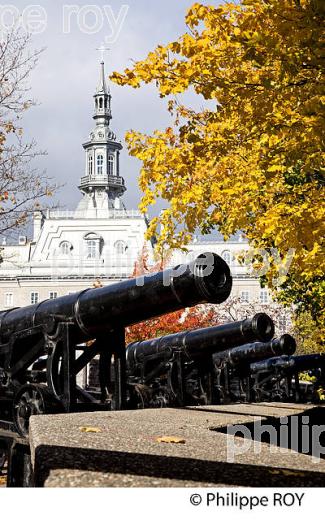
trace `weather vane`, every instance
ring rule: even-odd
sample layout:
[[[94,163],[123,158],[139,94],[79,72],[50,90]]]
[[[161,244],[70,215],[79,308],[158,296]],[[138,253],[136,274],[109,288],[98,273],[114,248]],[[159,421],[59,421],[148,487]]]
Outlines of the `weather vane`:
[[[105,52],[110,50],[110,48],[104,46],[106,45],[103,44],[98,48],[95,49],[101,53],[101,58],[103,59],[100,61],[104,62],[104,54]]]

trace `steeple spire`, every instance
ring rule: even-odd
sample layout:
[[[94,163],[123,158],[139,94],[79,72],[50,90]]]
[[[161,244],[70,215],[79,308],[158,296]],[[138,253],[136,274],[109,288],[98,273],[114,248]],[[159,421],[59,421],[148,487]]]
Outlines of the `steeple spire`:
[[[99,83],[97,87],[96,94],[108,94],[110,93],[106,83],[105,76],[105,65],[104,61],[101,61],[100,66],[101,64],[100,74],[100,78]]]
[[[101,64],[100,74],[100,78],[99,83],[97,89],[97,93],[101,93],[110,94],[109,89],[107,89],[107,86],[105,78],[105,71],[104,54],[105,52],[110,50],[109,48],[104,46],[104,44],[102,44],[99,48],[95,49],[101,53],[101,59],[100,66]]]

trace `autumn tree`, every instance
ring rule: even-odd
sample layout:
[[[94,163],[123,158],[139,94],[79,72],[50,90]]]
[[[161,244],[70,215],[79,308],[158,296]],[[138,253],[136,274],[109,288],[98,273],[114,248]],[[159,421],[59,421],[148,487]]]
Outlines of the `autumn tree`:
[[[167,97],[173,123],[168,128],[156,131],[150,136],[132,130],[126,135],[130,154],[143,161],[139,183],[143,193],[141,208],[144,212],[159,199],[163,199],[166,209],[151,222],[147,237],[157,234],[162,223],[157,246],[179,247],[188,244],[197,228],[204,234],[217,227],[226,239],[238,230],[243,231],[253,248],[270,251],[275,248],[284,259],[290,247],[296,250],[289,274],[279,287],[273,287],[272,281],[277,275],[278,264],[272,260],[265,281],[283,301],[295,304],[296,310],[308,311],[319,327],[323,324],[322,312],[324,305],[324,263],[323,238],[325,233],[323,193],[324,177],[324,58],[323,53],[325,4],[320,0],[243,0],[236,3],[226,3],[217,7],[195,3],[186,14],[187,32],[176,41],[159,46],[144,59],[122,73],[115,72],[111,78],[120,85],[130,85],[137,88],[143,83],[156,83],[161,97]],[[181,95],[190,89],[207,102],[200,110],[185,105]]]
[[[132,342],[139,341],[175,333],[182,331],[214,326],[235,321],[239,321],[253,317],[256,313],[266,312],[273,319],[275,326],[275,332],[278,337],[285,333],[292,332],[292,309],[286,308],[274,301],[267,304],[262,304],[258,301],[245,302],[239,297],[231,297],[221,304],[200,304],[194,307],[188,308],[156,317],[134,325],[127,327],[126,332],[126,340],[127,344]],[[168,267],[170,260],[169,256],[164,254],[160,256],[157,254],[154,262],[150,260],[147,248],[144,246],[140,252],[136,261],[132,277],[140,277],[155,272],[160,271]]]
[[[31,73],[37,63],[40,51],[30,51],[31,40],[21,29],[15,29],[11,31],[1,33],[0,46],[0,234],[11,235],[25,223],[32,212],[40,207],[40,201],[44,198],[50,196],[55,187],[53,183],[45,174],[38,171],[33,165],[33,160],[41,153],[37,150],[35,141],[29,141],[24,139],[22,124],[22,115],[35,104],[29,95],[28,81]]]
[[[298,314],[295,318],[293,322],[293,334],[297,342],[298,347],[297,352],[305,354],[311,354],[317,351],[325,354],[325,347],[323,339],[322,332],[319,328],[315,327],[314,321],[309,313],[306,311]]]
[[[214,309],[203,306],[198,306],[174,312],[136,324],[126,328],[126,338],[127,344],[136,341],[141,341],[170,334],[176,333],[181,331],[201,328],[218,325],[217,317],[214,311]]]
[[[266,306],[257,301],[253,301],[249,303],[243,301],[238,297],[231,297],[226,301],[219,305],[209,304],[201,304],[191,308],[188,308],[148,320],[132,326],[128,327],[126,331],[127,343],[144,340],[182,331],[208,327],[251,318],[256,314],[262,312],[266,312],[273,319],[275,326],[275,336],[279,337],[284,333],[293,333],[294,329],[291,321],[292,315],[292,310],[284,308],[276,302],[272,302]],[[301,335],[298,336],[299,346],[301,351],[307,351],[306,346]]]

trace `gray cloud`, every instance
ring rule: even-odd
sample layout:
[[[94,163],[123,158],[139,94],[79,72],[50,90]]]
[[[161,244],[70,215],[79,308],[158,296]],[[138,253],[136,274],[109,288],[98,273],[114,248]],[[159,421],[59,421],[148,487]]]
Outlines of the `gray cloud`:
[[[99,71],[99,55],[95,49],[100,46],[110,29],[106,23],[101,32],[95,35],[83,34],[75,23],[71,22],[71,34],[63,34],[62,23],[62,8],[67,3],[60,1],[38,0],[38,3],[46,9],[48,20],[46,32],[33,37],[33,43],[36,48],[45,47],[39,63],[32,76],[32,94],[40,104],[29,111],[24,120],[26,136],[35,138],[40,148],[48,151],[48,155],[38,160],[39,168],[46,168],[47,172],[60,183],[64,182],[65,186],[59,193],[59,198],[62,205],[72,209],[80,199],[80,194],[76,187],[84,171],[84,154],[81,144],[87,137],[93,125],[92,117],[93,107],[92,97],[97,83]],[[121,70],[130,65],[132,59],[141,59],[159,43],[165,43],[178,36],[185,30],[184,17],[187,8],[193,4],[192,0],[135,0],[131,1],[108,0],[95,3],[100,7],[108,3],[117,15],[123,4],[129,4],[129,11],[117,41],[111,45],[111,50],[105,58],[107,74],[113,70]],[[131,128],[147,132],[169,125],[169,118],[166,109],[166,101],[160,100],[153,85],[137,90],[111,85],[113,114],[112,127],[122,141],[126,131]],[[128,208],[136,208],[140,198],[137,182],[140,164],[136,159],[130,158],[124,147],[121,172],[127,181],[128,191],[124,199]],[[22,10],[28,3],[16,0],[15,5]],[[77,1],[72,3],[83,7],[91,2]]]

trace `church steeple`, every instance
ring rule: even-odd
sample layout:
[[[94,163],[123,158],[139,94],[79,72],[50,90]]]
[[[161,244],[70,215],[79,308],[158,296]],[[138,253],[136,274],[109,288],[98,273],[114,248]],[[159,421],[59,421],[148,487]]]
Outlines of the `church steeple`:
[[[94,95],[95,105],[95,111],[93,117],[96,124],[95,128],[91,133],[87,142],[83,144],[84,149],[86,153],[86,161],[85,176],[82,177],[79,188],[83,194],[83,198],[76,210],[86,212],[88,216],[92,216],[98,217],[106,212],[109,216],[109,209],[121,209],[121,203],[120,198],[126,190],[124,179],[120,175],[120,164],[119,157],[122,146],[111,129],[110,124],[112,118],[111,107],[111,94],[105,79],[105,71],[104,60],[100,64],[100,77],[98,86]]]

